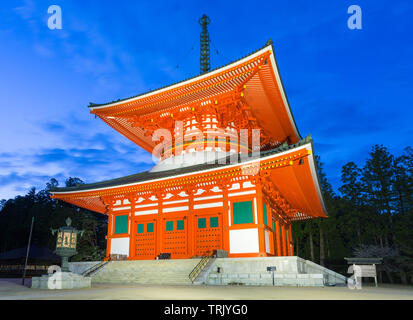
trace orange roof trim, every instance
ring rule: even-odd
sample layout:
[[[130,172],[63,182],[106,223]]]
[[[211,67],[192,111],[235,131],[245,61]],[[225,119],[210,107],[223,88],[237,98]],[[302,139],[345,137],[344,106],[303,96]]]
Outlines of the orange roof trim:
[[[216,180],[220,177],[237,177],[248,172],[248,164],[253,166],[258,163],[261,170],[268,170],[271,181],[292,207],[298,210],[297,220],[312,217],[327,217],[324,202],[319,184],[312,148],[312,143],[308,143],[296,148],[277,154],[243,163],[225,166],[221,168],[212,169],[175,176],[123,185],[78,191],[52,192],[52,198],[60,199],[84,208],[106,214],[106,206],[102,200],[106,197],[124,198],[129,194],[150,192],[160,188],[164,190],[183,186],[189,183],[199,183]]]
[[[202,103],[214,99],[215,104],[219,104],[221,98],[231,96],[237,98],[242,97],[251,108],[251,112],[256,119],[260,127],[264,129],[274,139],[282,142],[287,140],[291,143],[297,143],[301,138],[295,123],[284,89],[276,61],[272,45],[268,45],[262,49],[246,57],[226,66],[188,80],[135,97],[102,105],[90,105],[90,112],[98,116],[109,125],[129,139],[149,152],[153,150],[156,144],[149,135],[145,133],[145,128],[133,126],[130,118],[137,117],[147,117],[151,115],[155,117],[171,116],[187,110],[196,110],[196,106],[202,108]]]

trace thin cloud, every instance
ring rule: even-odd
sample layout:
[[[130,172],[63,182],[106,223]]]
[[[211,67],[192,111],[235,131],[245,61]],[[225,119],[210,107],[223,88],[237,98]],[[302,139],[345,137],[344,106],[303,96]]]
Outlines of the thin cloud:
[[[26,0],[11,4],[5,1],[0,10],[0,41],[7,44],[0,53],[2,109],[0,152],[0,197],[13,197],[32,185],[42,189],[50,177],[57,177],[62,184],[67,176],[77,176],[90,183],[140,172],[152,166],[152,156],[87,112],[88,102],[103,103],[136,95],[199,74],[199,11],[211,15],[212,64],[214,68],[235,60],[256,49],[272,38],[281,74],[297,125],[303,136],[311,134],[315,142],[315,150],[324,163],[328,178],[335,184],[339,181],[341,166],[348,161],[364,161],[372,144],[383,143],[400,151],[411,140],[412,96],[409,86],[413,79],[412,44],[408,41],[412,27],[413,4],[407,0],[391,6],[374,2],[362,5],[366,13],[362,32],[348,30],[346,7],[337,2],[297,3],[264,3],[259,11],[252,10],[249,2],[237,2],[237,12],[232,11],[234,3],[221,2],[205,5],[194,2],[187,4],[121,2],[113,4],[108,1],[77,2],[63,0],[59,2],[63,11],[63,30],[48,30],[47,25],[47,8],[51,3],[44,0]],[[245,29],[245,17],[250,22]]]

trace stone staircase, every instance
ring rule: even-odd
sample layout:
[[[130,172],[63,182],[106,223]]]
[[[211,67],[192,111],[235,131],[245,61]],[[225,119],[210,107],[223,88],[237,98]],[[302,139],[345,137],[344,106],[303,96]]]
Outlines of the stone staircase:
[[[196,278],[193,284],[188,276],[202,259],[153,260],[127,261],[111,261],[91,275],[92,284],[97,283],[142,284],[155,285],[227,285],[236,284],[273,286],[272,273],[266,270],[268,266],[275,266],[274,280],[275,286],[341,286],[346,285],[347,278],[344,276],[310,261],[294,256],[289,257],[230,258],[214,258],[205,266]],[[79,262],[68,264],[71,271],[82,275],[90,269],[99,266],[100,262]]]
[[[190,285],[192,284],[188,276],[195,266],[199,263],[201,259],[177,259],[175,260],[149,260],[127,261],[112,261],[92,275],[92,283],[122,283],[126,284],[130,283],[139,284],[162,285]]]
[[[311,261],[298,258],[298,262],[303,264],[304,266],[303,270],[304,269],[306,274],[323,274],[325,285],[345,285],[347,281],[347,277],[333,271],[315,263]]]
[[[225,259],[217,258],[207,272],[195,284],[220,285],[238,284],[247,285],[256,285],[273,286],[273,277],[272,272],[266,271],[267,267],[272,266],[276,267],[274,274],[274,286],[341,286],[346,285],[346,277],[333,271],[307,260],[294,256],[287,257],[270,257],[248,258],[233,258]],[[218,267],[220,271],[218,274]]]

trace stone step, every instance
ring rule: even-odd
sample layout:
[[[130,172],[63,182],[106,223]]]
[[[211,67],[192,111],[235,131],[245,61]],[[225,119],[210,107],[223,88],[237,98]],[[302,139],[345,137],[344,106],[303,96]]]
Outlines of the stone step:
[[[97,283],[128,283],[151,284],[189,285],[192,284],[188,277],[188,276],[195,266],[199,263],[200,259],[190,259],[186,260],[158,260],[136,261],[112,261],[92,276],[92,282]]]
[[[258,257],[256,258],[217,258],[200,275],[194,284],[223,285],[241,283],[245,285],[272,285],[272,274],[266,271],[268,266],[277,266],[274,276],[275,286],[314,286],[337,285],[345,285],[346,281],[345,277],[316,264],[297,257]],[[128,283],[166,285],[191,285],[192,283],[188,277],[193,268],[199,263],[200,259],[190,259],[186,260],[167,260],[113,261],[106,265],[92,276],[92,283]],[[221,272],[218,274],[218,267]]]

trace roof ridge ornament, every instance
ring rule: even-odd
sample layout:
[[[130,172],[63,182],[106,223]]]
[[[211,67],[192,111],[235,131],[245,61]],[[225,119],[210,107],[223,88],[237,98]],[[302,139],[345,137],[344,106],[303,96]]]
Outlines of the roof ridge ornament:
[[[310,133],[304,140],[306,141],[304,142],[311,142],[312,141],[312,137]]]
[[[211,70],[210,59],[210,41],[208,29],[208,25],[211,21],[209,17],[205,14],[199,19],[199,23],[202,27],[202,31],[200,37],[201,37],[200,46],[200,51],[201,55],[200,60],[201,70],[201,74],[207,73]]]

